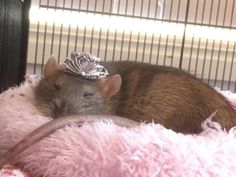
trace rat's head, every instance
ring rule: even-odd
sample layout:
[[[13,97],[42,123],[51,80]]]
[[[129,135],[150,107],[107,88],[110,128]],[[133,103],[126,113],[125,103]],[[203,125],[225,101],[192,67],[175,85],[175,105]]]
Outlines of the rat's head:
[[[44,68],[44,78],[41,80],[36,88],[35,93],[36,101],[39,108],[46,116],[50,116],[56,118],[67,115],[87,114],[100,113],[104,113],[104,100],[112,96],[118,92],[120,88],[121,82],[121,77],[118,75],[114,75],[106,78],[94,80],[85,79],[85,78],[68,74],[60,70],[56,60],[52,56],[48,61]]]

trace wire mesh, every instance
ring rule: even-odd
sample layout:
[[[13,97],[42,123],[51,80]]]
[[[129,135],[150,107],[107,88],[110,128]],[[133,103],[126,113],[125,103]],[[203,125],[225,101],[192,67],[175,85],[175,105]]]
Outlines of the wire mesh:
[[[86,51],[98,56],[103,60],[115,61],[120,60],[129,60],[161,65],[177,67],[195,75],[212,86],[227,90],[236,91],[236,61],[235,57],[236,35],[236,23],[235,0],[128,0],[65,0],[61,1],[55,0],[33,0],[32,3],[30,17],[30,33],[28,55],[28,65],[27,72],[41,74],[43,66],[52,53],[59,61],[69,57],[70,53],[74,51]]]

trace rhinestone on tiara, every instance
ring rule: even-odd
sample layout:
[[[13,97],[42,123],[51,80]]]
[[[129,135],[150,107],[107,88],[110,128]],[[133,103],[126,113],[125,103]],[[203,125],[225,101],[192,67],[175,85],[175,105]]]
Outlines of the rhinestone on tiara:
[[[95,79],[104,78],[109,75],[109,74],[105,67],[99,64],[100,60],[100,59],[86,52],[76,53],[78,52],[74,52],[71,54],[71,58],[66,58],[64,62],[60,64],[59,69],[69,74],[76,76],[81,76],[87,79]]]

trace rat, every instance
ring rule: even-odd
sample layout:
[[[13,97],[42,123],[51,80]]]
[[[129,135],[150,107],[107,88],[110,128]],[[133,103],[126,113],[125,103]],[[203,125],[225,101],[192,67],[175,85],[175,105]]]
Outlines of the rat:
[[[176,68],[129,61],[105,62],[101,63],[109,72],[111,76],[94,80],[84,79],[86,78],[71,75],[59,69],[58,64],[55,58],[51,57],[48,61],[44,68],[44,77],[39,83],[35,90],[35,95],[37,106],[46,116],[50,116],[55,118],[68,115],[105,114],[109,114],[128,118],[137,121],[154,122],[162,125],[177,132],[186,133],[200,133],[202,129],[200,124],[214,113],[212,120],[220,123],[223,128],[227,130],[236,125],[236,111],[226,98],[204,82],[192,75],[182,70]]]
[[[91,115],[78,116],[74,115],[74,116],[63,117],[49,121],[50,122],[44,124],[29,134],[0,156],[0,169],[5,165],[10,164],[13,158],[14,158],[22,152],[45,137],[46,137],[57,130],[58,129],[62,128],[71,124],[75,124],[79,127],[80,127],[87,123],[93,123],[99,120],[99,121],[103,121],[110,120],[115,124],[119,126],[124,127],[131,128],[136,126],[140,124],[139,123],[135,121],[121,117],[116,116],[100,115],[93,116]]]

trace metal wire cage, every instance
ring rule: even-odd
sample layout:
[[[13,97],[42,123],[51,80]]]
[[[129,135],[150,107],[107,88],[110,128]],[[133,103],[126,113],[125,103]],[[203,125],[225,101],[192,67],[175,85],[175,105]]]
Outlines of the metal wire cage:
[[[33,0],[30,12],[30,31],[28,49],[28,59],[27,72],[41,74],[43,65],[52,53],[60,61],[69,56],[72,51],[87,51],[97,56],[103,60],[129,60],[161,65],[177,67],[195,75],[214,87],[218,87],[223,90],[230,90],[236,92],[236,60],[235,56],[236,30],[236,23],[235,0],[128,0],[40,0]]]

